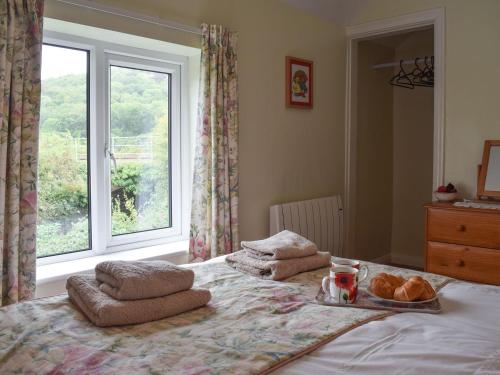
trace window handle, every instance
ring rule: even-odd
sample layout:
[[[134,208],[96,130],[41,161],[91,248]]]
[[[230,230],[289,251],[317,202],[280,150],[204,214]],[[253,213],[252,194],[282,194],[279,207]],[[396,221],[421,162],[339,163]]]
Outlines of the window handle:
[[[108,144],[106,144],[105,147],[105,156],[109,157],[113,163],[113,168],[116,172],[117,166],[117,164],[116,159],[113,152],[112,152],[108,146]]]

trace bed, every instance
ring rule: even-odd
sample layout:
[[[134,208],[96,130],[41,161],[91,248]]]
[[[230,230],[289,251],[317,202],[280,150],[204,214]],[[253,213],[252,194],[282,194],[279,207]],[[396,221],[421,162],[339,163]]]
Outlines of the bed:
[[[204,264],[194,265],[197,285],[210,288],[214,297],[207,307],[152,323],[114,328],[96,328],[72,306],[65,295],[30,301],[0,309],[0,373],[41,373],[64,374],[99,373],[130,373],[241,374],[273,372],[287,374],[355,373],[370,374],[411,373],[464,374],[500,374],[500,325],[497,317],[500,307],[500,287],[455,281],[433,274],[424,275],[435,287],[441,287],[440,296],[444,311],[439,315],[409,313],[397,314],[382,311],[323,306],[314,302],[321,278],[329,271],[324,269],[301,274],[281,282],[265,281],[242,274],[228,267],[221,258]],[[407,275],[411,271],[367,263],[372,274],[385,271]]]
[[[280,369],[276,374],[373,374],[381,375],[390,374],[437,374],[441,375],[478,374],[500,374],[500,287],[455,281],[448,284],[441,289],[439,295],[443,310],[440,315],[412,313],[397,314],[378,321],[373,321],[350,331],[315,351]]]

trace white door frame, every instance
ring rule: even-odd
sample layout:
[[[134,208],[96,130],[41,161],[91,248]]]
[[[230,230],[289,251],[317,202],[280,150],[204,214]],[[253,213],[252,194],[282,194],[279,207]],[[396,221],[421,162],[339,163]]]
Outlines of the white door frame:
[[[443,183],[444,175],[444,134],[445,128],[444,123],[445,87],[444,83],[445,77],[445,15],[444,8],[438,8],[395,17],[346,27],[347,44],[346,89],[345,148],[345,221],[346,225],[345,242],[346,256],[352,256],[355,243],[355,235],[354,231],[356,206],[356,143],[357,135],[356,98],[357,44],[359,40],[430,26],[434,26],[434,68],[435,72],[434,93],[434,136],[433,159],[433,187],[436,188]]]

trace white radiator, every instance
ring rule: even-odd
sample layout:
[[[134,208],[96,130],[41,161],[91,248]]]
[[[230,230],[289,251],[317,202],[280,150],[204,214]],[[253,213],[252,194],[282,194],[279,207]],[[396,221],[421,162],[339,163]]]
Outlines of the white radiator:
[[[298,233],[303,236],[316,243],[321,251],[327,251],[336,256],[342,256],[343,240],[343,209],[340,195],[322,198],[276,205],[270,207],[270,236],[286,229]]]

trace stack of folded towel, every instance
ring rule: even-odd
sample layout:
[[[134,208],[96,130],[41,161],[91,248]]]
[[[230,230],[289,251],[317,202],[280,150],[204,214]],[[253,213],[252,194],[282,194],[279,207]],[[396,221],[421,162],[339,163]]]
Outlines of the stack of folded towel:
[[[179,267],[165,261],[138,261],[132,262],[118,261],[100,262],[95,269],[95,278],[89,275],[82,275],[72,276],[68,278],[66,287],[71,301],[97,326],[110,326],[142,323],[162,319],[204,306],[208,303],[211,297],[210,290],[192,288],[195,274],[192,270]]]
[[[291,231],[286,230],[264,240],[254,241],[241,241],[242,250],[226,256],[226,262],[235,269],[248,274],[265,279],[280,280],[290,277],[296,274],[328,266],[330,265],[331,259],[330,253],[326,252],[319,252],[316,244],[301,236]]]

